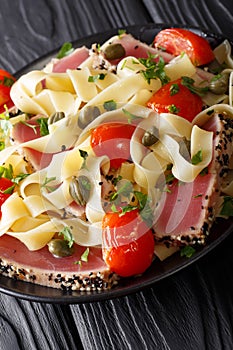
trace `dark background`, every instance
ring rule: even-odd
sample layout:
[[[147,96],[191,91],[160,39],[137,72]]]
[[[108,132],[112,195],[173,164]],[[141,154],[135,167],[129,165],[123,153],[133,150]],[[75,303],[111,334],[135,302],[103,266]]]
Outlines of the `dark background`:
[[[4,294],[0,294],[0,350],[29,349],[91,349],[136,349],[208,350],[233,349],[233,239],[231,235],[213,251],[197,262],[187,268],[143,291],[128,296],[101,302],[72,305],[41,304],[12,297]],[[123,0],[117,1],[105,0],[0,0],[0,67],[13,73],[50,51],[58,48],[66,41],[72,41],[114,28],[124,28],[129,25],[153,23],[164,23],[197,26],[231,38],[233,31],[233,9],[231,0]]]

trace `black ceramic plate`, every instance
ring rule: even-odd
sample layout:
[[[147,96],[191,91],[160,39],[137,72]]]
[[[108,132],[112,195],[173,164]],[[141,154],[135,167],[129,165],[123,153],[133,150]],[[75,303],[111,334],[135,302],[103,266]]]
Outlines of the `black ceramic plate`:
[[[181,258],[179,254],[175,254],[163,262],[156,261],[141,277],[122,279],[118,285],[110,291],[96,292],[77,292],[79,291],[68,292],[58,289],[49,288],[25,282],[14,280],[0,275],[0,291],[9,295],[32,301],[52,303],[79,303],[99,301],[127,295],[141,290],[177,272],[193,263],[208,253],[223,241],[233,230],[233,220],[222,220],[221,223],[215,224],[212,229],[209,242],[190,258]],[[147,43],[151,43],[156,33],[165,28],[180,25],[160,24],[151,24],[142,26],[135,26],[126,28],[127,32]],[[88,47],[93,43],[102,43],[112,36],[118,33],[118,28],[107,32],[94,35],[74,42],[73,45],[77,47],[84,45]],[[56,56],[57,50],[37,60],[20,71],[15,76],[19,76],[31,70],[40,69],[48,62],[50,58]],[[207,32],[199,28],[185,27],[208,39],[212,46],[215,47],[225,39],[223,37]]]

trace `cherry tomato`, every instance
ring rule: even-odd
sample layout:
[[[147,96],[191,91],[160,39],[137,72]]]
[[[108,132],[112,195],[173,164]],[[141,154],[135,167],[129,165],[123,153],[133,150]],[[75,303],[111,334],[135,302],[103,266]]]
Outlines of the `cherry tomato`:
[[[6,190],[13,186],[15,184],[12,181],[6,178],[0,178],[0,209],[2,205],[11,194],[9,193],[2,193]],[[1,211],[0,213],[0,219],[1,217]]]
[[[123,215],[113,212],[106,213],[102,221],[103,233],[103,257],[106,263],[111,269],[113,271],[119,275],[124,277],[131,276],[143,273],[152,263],[154,248],[154,240],[152,232],[141,218],[138,209],[128,212]]]
[[[130,124],[126,124],[118,122],[114,122],[112,123],[108,123],[97,126],[91,133],[91,145],[94,151],[97,156],[107,155],[110,160],[110,166],[116,169],[120,167],[122,163],[129,159],[130,155],[130,140],[135,129],[135,125]]]
[[[208,41],[204,38],[188,30],[179,28],[169,28],[161,31],[157,34],[154,40],[154,46],[163,48],[169,53],[174,54],[172,55],[177,56],[184,52],[188,55],[194,65],[198,66],[206,64],[214,60],[214,54],[212,50]]]
[[[0,113],[4,112],[5,110],[4,105],[5,105],[9,108],[13,106],[13,103],[10,97],[10,91],[11,87],[16,79],[8,72],[4,70],[0,69]]]
[[[176,114],[186,119],[191,122],[196,115],[201,112],[203,104],[201,98],[197,94],[193,93],[185,86],[181,84],[181,79],[177,79],[177,80],[170,82],[159,89],[150,99],[147,103],[147,107],[148,107],[159,113],[171,113]]]

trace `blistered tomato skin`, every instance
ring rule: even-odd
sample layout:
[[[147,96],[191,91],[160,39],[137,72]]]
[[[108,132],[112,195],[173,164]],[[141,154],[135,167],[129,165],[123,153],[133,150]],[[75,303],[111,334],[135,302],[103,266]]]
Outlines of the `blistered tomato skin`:
[[[181,79],[178,79],[167,84],[160,88],[150,99],[147,103],[147,107],[150,108],[159,113],[171,113],[176,114],[186,119],[191,122],[197,114],[202,111],[203,104],[202,99],[198,95],[193,93],[185,86],[181,84]],[[174,94],[171,93],[172,86],[178,86],[178,91]]]
[[[5,191],[14,185],[12,181],[6,178],[0,178],[0,210],[2,205],[7,199],[8,198],[9,198],[11,194],[7,193],[4,193],[4,191]],[[0,213],[0,219],[2,214],[1,215],[1,210]]]
[[[214,60],[214,54],[208,41],[204,38],[188,30],[180,28],[169,28],[161,31],[157,34],[154,40],[154,46],[159,47],[176,56],[180,55],[184,52],[188,55],[192,62],[195,66],[199,66],[207,64]]]
[[[130,124],[126,124],[118,122],[113,123],[106,123],[98,126],[92,131],[91,136],[91,145],[94,152],[97,156],[107,155],[110,160],[110,164],[111,168],[118,169],[123,162],[127,161],[130,157],[130,140],[135,129],[135,125]]]
[[[102,224],[103,230],[103,258],[112,271],[123,277],[127,277],[135,275],[142,274],[151,265],[154,251],[154,238],[152,232],[143,221],[140,216],[138,210],[134,210],[123,215],[116,213],[108,213],[104,216]]]
[[[15,79],[10,73],[4,70],[0,69],[0,113],[3,113],[5,110],[4,104],[5,106],[6,104],[7,108],[11,108],[14,105],[10,97],[10,93],[11,87]]]

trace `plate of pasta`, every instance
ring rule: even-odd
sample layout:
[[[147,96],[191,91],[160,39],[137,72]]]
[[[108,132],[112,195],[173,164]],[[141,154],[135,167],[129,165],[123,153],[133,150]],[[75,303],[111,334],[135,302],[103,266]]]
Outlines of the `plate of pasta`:
[[[41,58],[14,75],[9,91],[10,104],[4,103],[0,121],[0,204],[1,208],[0,233],[0,290],[5,293],[30,300],[59,303],[75,303],[108,299],[138,291],[186,267],[214,248],[231,233],[233,210],[233,146],[232,142],[233,132],[233,64],[230,40],[195,28],[157,24],[114,30],[89,37],[73,43],[66,43],[59,49]]]

